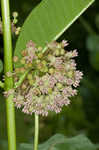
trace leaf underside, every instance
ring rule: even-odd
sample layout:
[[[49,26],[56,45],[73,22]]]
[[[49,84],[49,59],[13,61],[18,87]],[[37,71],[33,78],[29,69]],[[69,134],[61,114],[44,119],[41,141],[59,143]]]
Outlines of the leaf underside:
[[[44,48],[47,42],[52,42],[50,41],[56,40],[61,36],[64,31],[66,31],[73,22],[94,2],[94,0],[42,0],[40,4],[34,9],[32,11],[28,17],[23,25],[22,30],[17,41],[14,55],[19,56],[17,57],[21,58],[21,51],[26,47],[26,43],[30,40],[34,41],[38,45],[43,47]],[[17,66],[16,64],[15,66]]]

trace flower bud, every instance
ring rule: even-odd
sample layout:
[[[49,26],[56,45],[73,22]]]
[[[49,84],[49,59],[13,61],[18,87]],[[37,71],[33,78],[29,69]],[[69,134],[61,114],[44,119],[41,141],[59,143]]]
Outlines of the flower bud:
[[[18,35],[20,33],[21,29],[21,27],[17,27],[19,28],[16,28],[15,34]]]
[[[72,52],[67,52],[65,55],[65,57],[70,58],[68,59],[72,58]]]
[[[22,63],[20,64],[25,64],[25,61],[23,57],[20,61]]]
[[[57,83],[56,85],[58,89],[62,89],[63,85],[61,83]]]
[[[61,49],[60,52],[61,55],[64,55],[65,54],[65,50],[63,49]]]
[[[57,48],[60,49],[61,48],[61,44],[59,43],[58,42]]]
[[[48,94],[51,94],[52,92],[52,88],[49,88],[48,90]]]
[[[38,51],[41,51],[42,49],[42,47],[38,47]]]
[[[29,62],[27,65],[28,68],[31,68],[32,66],[31,62],[30,64]]]
[[[22,56],[26,56],[27,55],[27,51],[25,50],[24,50],[21,52]]]
[[[33,78],[32,75],[33,74],[28,74],[27,77],[28,80],[31,80]]]
[[[15,18],[19,17],[18,16],[18,12],[13,12],[12,16]]]
[[[37,69],[40,69],[41,70],[43,66],[42,62],[41,64],[40,62],[38,65],[37,63]]]
[[[50,68],[49,71],[50,74],[53,74],[55,70],[53,69],[55,68]]]
[[[48,68],[46,67],[45,66],[42,70],[42,72],[48,72]]]
[[[47,101],[49,101],[49,96],[46,96],[45,99]]]
[[[20,72],[23,73],[25,72],[25,68],[23,66],[21,69],[20,67]]]
[[[44,59],[42,62],[43,65],[46,65],[47,63]]]
[[[38,60],[37,58],[36,63],[39,64],[40,62],[39,58]]]
[[[15,73],[19,73],[20,72],[20,68],[16,68],[15,71]]]
[[[43,54],[42,53],[38,53],[38,58],[42,58],[43,56]]]
[[[34,84],[34,80],[29,80],[29,84],[32,85]]]
[[[60,50],[58,49],[55,50],[55,55],[58,56],[60,55]]]
[[[74,71],[69,71],[68,73],[67,71],[67,76],[70,78],[72,78],[74,73],[72,72]]]
[[[18,61],[18,57],[16,56],[13,57],[13,62],[17,62]]]
[[[28,87],[24,84],[22,84],[22,88],[23,90],[27,88]]]

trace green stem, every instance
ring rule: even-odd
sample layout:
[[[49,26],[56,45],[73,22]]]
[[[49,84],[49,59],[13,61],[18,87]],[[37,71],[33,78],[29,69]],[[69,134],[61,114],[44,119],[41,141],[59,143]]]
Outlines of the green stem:
[[[39,116],[35,114],[35,129],[34,142],[34,149],[32,150],[38,150],[38,143],[39,131]]]
[[[4,88],[4,84],[1,80],[0,82],[0,87],[3,88]]]
[[[6,74],[8,72],[13,72],[12,55],[12,45],[11,30],[10,13],[9,4],[9,0],[1,0],[2,19],[3,21],[3,28],[4,44],[4,65],[5,81],[5,90],[7,91],[11,89],[13,89],[13,77],[7,77]],[[16,141],[15,124],[15,117],[14,104],[12,100],[13,100],[13,94],[11,94],[6,100],[6,107],[7,119],[7,123],[8,139],[8,146],[9,150],[16,150]]]
[[[79,17],[81,18],[79,19],[81,23],[89,34],[96,34],[96,33],[91,26],[87,21],[87,19],[86,21],[83,17]]]
[[[31,69],[27,70],[20,78],[19,81],[15,83],[14,88],[18,88],[22,83]]]

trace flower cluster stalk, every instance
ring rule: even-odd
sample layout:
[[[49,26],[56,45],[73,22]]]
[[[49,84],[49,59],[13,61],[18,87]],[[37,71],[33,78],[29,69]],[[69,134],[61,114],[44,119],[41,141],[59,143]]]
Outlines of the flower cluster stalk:
[[[6,74],[8,72],[13,72],[12,55],[12,45],[11,30],[10,13],[9,4],[9,0],[1,0],[2,19],[3,21],[3,28],[4,44],[4,66],[5,82],[5,91],[7,91],[11,89],[13,89],[13,77],[7,77]],[[8,139],[8,149],[11,150],[16,150],[16,141],[15,124],[15,118],[14,105],[12,100],[13,98],[13,94],[11,94],[6,100],[6,106],[7,122]]]
[[[34,142],[34,150],[38,150],[38,143],[39,131],[39,117],[36,113],[35,116],[35,129]]]

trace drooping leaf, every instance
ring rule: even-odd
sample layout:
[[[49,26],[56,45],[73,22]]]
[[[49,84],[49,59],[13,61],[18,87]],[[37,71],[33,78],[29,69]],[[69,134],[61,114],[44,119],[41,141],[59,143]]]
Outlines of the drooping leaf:
[[[52,146],[55,150],[54,145],[58,144],[56,143],[65,142],[66,138],[64,135],[60,134],[57,134],[55,135],[49,139],[47,139],[49,140],[45,142],[39,146],[39,150],[47,150],[51,149]]]
[[[63,135],[59,134],[56,134],[47,141],[42,144],[39,145],[39,150],[67,150],[65,149],[72,150],[96,150],[96,148],[97,146],[91,143],[91,141],[84,135],[79,135],[71,138],[67,138]],[[27,144],[23,143],[25,144],[20,144],[20,150],[31,150],[33,149],[33,145],[31,144]]]
[[[39,45],[45,47],[47,41],[48,42],[58,39],[62,34],[84,11],[91,5],[94,0],[42,0],[40,4],[32,11],[26,20],[22,28],[22,30],[18,39],[17,44],[16,42],[15,55],[21,57],[20,52],[25,48],[26,44],[29,40],[31,40],[35,42]]]
[[[70,138],[66,139],[65,142],[58,144],[57,144],[54,146],[58,149],[56,150],[67,150],[65,149],[72,150],[86,150],[84,149],[89,150],[96,150],[96,146],[93,144],[91,142],[85,135],[80,135]]]
[[[55,135],[42,144],[39,145],[39,150],[49,150],[50,146],[60,141],[60,138],[63,142],[65,140],[65,136],[60,134],[57,134]],[[30,144],[22,143],[24,144],[20,144],[20,150],[22,149],[23,150],[27,150],[25,149],[32,150],[33,149],[33,145],[31,144]]]

